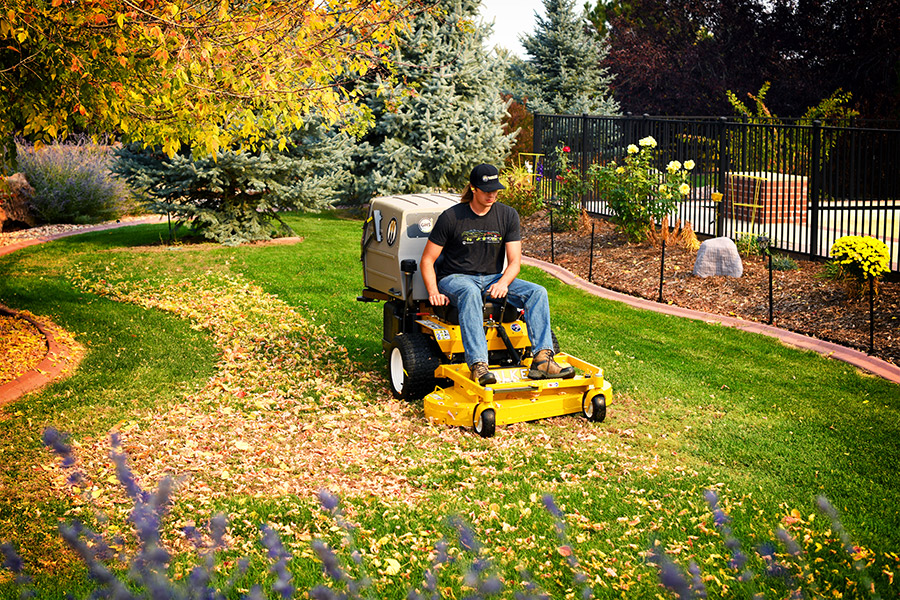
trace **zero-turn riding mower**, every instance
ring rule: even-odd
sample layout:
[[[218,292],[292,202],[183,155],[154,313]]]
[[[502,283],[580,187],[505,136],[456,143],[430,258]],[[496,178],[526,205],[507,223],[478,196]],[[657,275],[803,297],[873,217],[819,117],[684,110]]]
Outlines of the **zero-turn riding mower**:
[[[412,401],[424,398],[425,415],[433,421],[472,428],[482,437],[493,437],[496,426],[576,413],[598,423],[605,419],[607,406],[612,400],[612,387],[604,378],[602,369],[566,353],[560,353],[555,334],[553,338],[556,363],[577,368],[574,378],[532,380],[527,377],[532,358],[532,351],[522,311],[505,302],[487,301],[484,308],[485,331],[489,352],[489,365],[498,382],[481,387],[473,377],[466,363],[455,306],[431,306],[418,266],[428,236],[441,212],[459,201],[457,197],[446,194],[420,194],[373,198],[363,228],[361,257],[364,267],[364,288],[359,302],[383,301],[383,346],[387,360],[391,390],[395,397]]]

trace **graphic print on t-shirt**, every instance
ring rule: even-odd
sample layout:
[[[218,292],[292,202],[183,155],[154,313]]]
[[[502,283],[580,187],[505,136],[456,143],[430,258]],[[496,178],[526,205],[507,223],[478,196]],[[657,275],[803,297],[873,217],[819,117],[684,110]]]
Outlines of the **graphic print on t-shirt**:
[[[469,245],[477,243],[498,244],[502,243],[502,237],[498,231],[468,230],[461,233],[461,240],[463,245]]]

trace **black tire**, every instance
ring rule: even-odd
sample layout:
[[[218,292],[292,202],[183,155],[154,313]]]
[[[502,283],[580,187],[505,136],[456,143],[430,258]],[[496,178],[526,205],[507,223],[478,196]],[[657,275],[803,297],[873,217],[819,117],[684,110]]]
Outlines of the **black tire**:
[[[435,370],[439,365],[440,361],[433,351],[429,339],[423,335],[415,333],[398,335],[394,338],[387,353],[388,373],[392,394],[399,399],[410,401],[418,400],[434,390],[436,382],[434,374]]]
[[[484,410],[474,419],[473,428],[476,433],[483,438],[489,438],[494,436],[495,432],[495,426],[496,422],[494,409],[489,408]]]
[[[593,422],[604,422],[606,415],[606,397],[602,394],[595,394],[593,395],[585,394],[582,404],[582,413],[584,417]]]

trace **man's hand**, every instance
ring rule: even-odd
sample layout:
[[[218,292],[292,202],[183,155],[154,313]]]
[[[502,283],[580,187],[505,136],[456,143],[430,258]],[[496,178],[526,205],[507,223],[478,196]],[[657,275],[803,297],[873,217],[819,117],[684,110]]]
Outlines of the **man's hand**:
[[[500,281],[493,283],[488,289],[488,292],[491,298],[503,298],[507,296],[508,290],[508,286]]]
[[[441,306],[449,304],[449,298],[445,295],[439,292],[433,294],[429,294],[429,302],[434,306]]]

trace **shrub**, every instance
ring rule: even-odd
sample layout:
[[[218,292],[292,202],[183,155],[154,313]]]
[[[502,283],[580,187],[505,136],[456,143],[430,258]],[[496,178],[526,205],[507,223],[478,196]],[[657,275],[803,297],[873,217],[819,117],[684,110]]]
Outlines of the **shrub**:
[[[43,222],[85,224],[114,219],[126,213],[133,205],[133,199],[127,186],[112,176],[110,168],[112,161],[110,147],[97,145],[84,140],[73,143],[34,147],[19,145],[17,151],[18,164],[35,193],[29,199],[30,210]]]
[[[237,148],[221,150],[213,157],[194,157],[188,149],[170,158],[159,148],[144,148],[139,144],[128,145],[117,151],[116,173],[145,195],[142,201],[146,209],[157,214],[175,216],[178,226],[189,224],[207,238],[226,245],[234,245],[292,234],[291,229],[279,216],[279,212],[295,210],[318,210],[329,207],[338,197],[339,189],[348,184],[351,142],[348,134],[336,132],[323,119],[310,117],[299,130],[294,130],[280,150],[272,139],[271,146],[252,152]]]
[[[587,185],[577,169],[571,165],[571,150],[569,146],[561,145],[556,148],[554,156],[555,182],[555,198],[551,201],[553,205],[553,230],[558,232],[575,230],[578,226],[582,212],[581,197],[587,190]]]
[[[740,234],[735,240],[735,244],[740,255],[745,257],[750,256],[759,256],[763,254],[763,251],[760,245],[760,236],[753,234]]]
[[[627,147],[627,152],[622,165],[613,160],[605,164],[594,164],[589,170],[590,181],[597,191],[607,202],[615,214],[613,222],[632,241],[644,241],[655,222],[661,222],[673,212],[678,201],[690,192],[690,186],[687,182],[687,173],[695,167],[691,159],[684,163],[674,160],[669,162],[664,174],[654,167],[657,142],[653,137],[648,136]]]
[[[773,270],[784,271],[799,269],[798,263],[789,256],[785,254],[777,253],[772,255],[772,266]]]
[[[890,270],[890,258],[887,246],[879,240],[870,236],[845,236],[838,239],[833,245],[830,252],[838,277],[844,284],[851,299],[864,297],[867,293],[868,283],[870,279],[875,285],[876,291],[879,280]]]
[[[538,185],[540,174],[536,175],[526,167],[513,167],[503,171],[500,176],[501,183],[507,187],[502,193],[502,202],[517,210],[521,217],[527,218],[543,208],[543,202]]]

